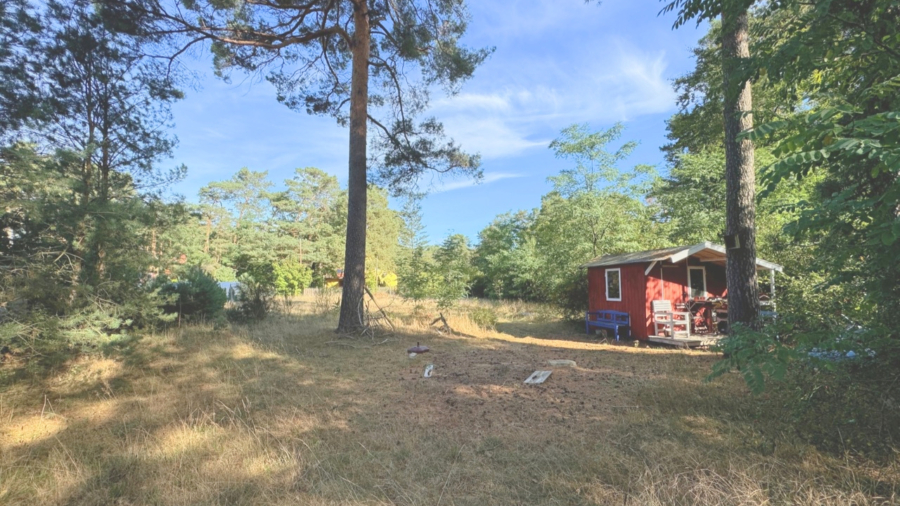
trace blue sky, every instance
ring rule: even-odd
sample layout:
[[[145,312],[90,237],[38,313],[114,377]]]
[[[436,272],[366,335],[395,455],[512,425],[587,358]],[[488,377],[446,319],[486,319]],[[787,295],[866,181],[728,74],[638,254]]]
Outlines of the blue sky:
[[[468,151],[481,153],[485,180],[479,185],[466,180],[428,180],[433,192],[423,201],[423,221],[431,242],[440,242],[448,233],[463,233],[473,238],[500,213],[537,207],[541,196],[551,189],[546,179],[571,163],[554,157],[548,146],[563,128],[574,123],[588,123],[592,129],[607,128],[619,120],[627,126],[622,140],[637,140],[641,144],[622,169],[643,163],[665,168],[659,147],[665,142],[665,121],[676,109],[670,80],[689,71],[693,65],[690,50],[706,29],[691,25],[672,31],[673,15],[657,16],[663,4],[655,0],[604,0],[601,5],[574,0],[469,1],[472,20],[465,42],[472,47],[495,46],[496,50],[455,97],[433,96],[432,113],[445,123],[446,131]],[[199,86],[172,108],[179,142],[174,161],[188,165],[188,177],[173,189],[193,202],[198,189],[209,182],[228,178],[242,167],[269,172],[269,178],[277,183],[292,176],[294,168],[314,166],[336,175],[342,183],[346,182],[348,133],[331,119],[294,112],[277,102],[271,85],[234,75],[230,85],[212,76],[210,59],[201,54],[186,64],[197,72]]]

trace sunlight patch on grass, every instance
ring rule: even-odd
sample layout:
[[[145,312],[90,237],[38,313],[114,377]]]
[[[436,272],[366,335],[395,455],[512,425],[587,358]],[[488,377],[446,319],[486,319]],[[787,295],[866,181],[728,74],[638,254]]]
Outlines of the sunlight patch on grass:
[[[66,428],[68,424],[64,418],[58,415],[42,415],[41,414],[23,417],[17,417],[14,422],[7,423],[0,427],[0,447],[7,449],[11,447],[38,443],[52,438]]]

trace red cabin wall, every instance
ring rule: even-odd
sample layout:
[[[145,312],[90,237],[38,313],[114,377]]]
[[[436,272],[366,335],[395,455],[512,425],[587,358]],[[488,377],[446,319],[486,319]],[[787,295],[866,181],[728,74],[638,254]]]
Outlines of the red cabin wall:
[[[588,268],[589,298],[589,307],[590,311],[599,310],[610,310],[626,312],[631,317],[632,337],[640,339],[647,339],[647,327],[641,323],[646,319],[645,302],[646,291],[644,270],[648,264],[627,264],[618,266],[598,267]],[[606,301],[605,273],[607,269],[621,269],[621,301]]]
[[[651,302],[655,300],[670,300],[673,306],[684,303],[687,297],[688,266],[704,266],[706,270],[706,281],[707,297],[725,297],[727,293],[724,267],[715,264],[701,263],[694,258],[674,264],[656,263],[646,276],[644,272],[649,264],[645,263],[588,268],[589,310],[612,310],[626,312],[630,315],[633,338],[645,339],[654,334]],[[605,273],[607,269],[621,269],[622,301],[606,301]]]
[[[684,303],[687,298],[687,266],[683,261],[676,264],[668,264],[664,266],[664,274],[665,288],[663,300],[668,300],[672,302],[673,306]]]
[[[665,280],[660,277],[662,267],[658,262],[650,271],[646,278],[645,289],[645,303],[642,309],[643,313],[642,339],[645,339],[654,333],[652,318],[651,301],[660,299],[661,293],[661,283]],[[633,320],[638,319],[633,317]]]

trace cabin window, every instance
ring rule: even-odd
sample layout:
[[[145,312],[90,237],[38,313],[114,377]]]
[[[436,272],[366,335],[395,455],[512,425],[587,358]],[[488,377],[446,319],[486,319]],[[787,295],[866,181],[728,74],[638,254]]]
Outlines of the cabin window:
[[[707,296],[705,269],[704,267],[689,267],[690,297],[694,299]]]
[[[620,269],[616,268],[617,269],[607,269],[605,273],[606,279],[606,300],[611,301],[621,301],[621,288]]]

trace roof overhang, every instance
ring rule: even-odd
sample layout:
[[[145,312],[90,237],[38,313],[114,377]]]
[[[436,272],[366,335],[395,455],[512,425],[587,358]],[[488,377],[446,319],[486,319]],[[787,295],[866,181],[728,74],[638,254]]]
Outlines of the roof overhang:
[[[665,262],[678,263],[690,257],[696,258],[702,262],[714,263],[724,265],[727,258],[726,248],[724,246],[708,242],[704,242],[695,245],[637,253],[618,255],[605,255],[580,266],[581,268],[601,267],[634,263],[647,263],[651,265],[647,269],[647,274],[657,262],[661,263]],[[783,272],[783,266],[758,258],[756,262],[757,270],[766,270]]]
[[[691,246],[671,255],[668,259],[673,263],[677,263],[689,257],[696,257],[702,262],[706,262],[725,263],[727,257],[726,248],[720,245],[706,242]],[[783,272],[783,266],[756,257],[756,262],[757,270],[767,270]]]

